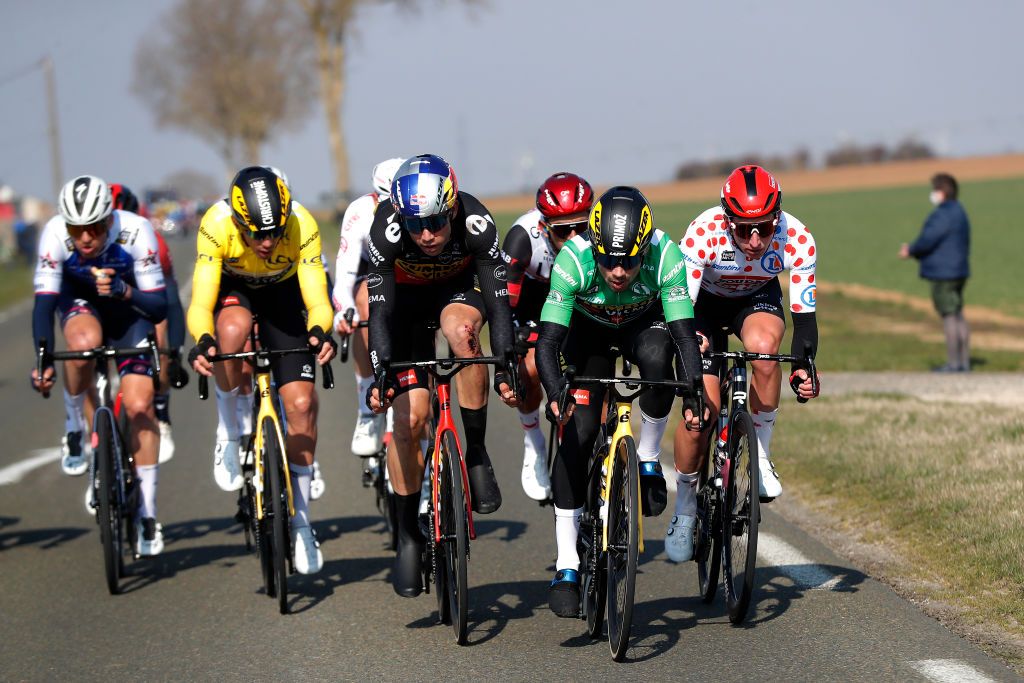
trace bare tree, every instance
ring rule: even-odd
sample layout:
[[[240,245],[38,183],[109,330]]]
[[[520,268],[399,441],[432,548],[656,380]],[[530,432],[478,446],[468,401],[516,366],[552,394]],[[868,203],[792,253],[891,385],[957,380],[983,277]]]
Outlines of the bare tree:
[[[262,146],[278,132],[299,126],[310,112],[313,83],[304,66],[309,58],[305,42],[295,36],[298,18],[292,6],[270,0],[181,0],[142,40],[136,50],[132,89],[154,112],[158,125],[175,127],[194,133],[216,147],[230,172],[245,164],[259,163]]]

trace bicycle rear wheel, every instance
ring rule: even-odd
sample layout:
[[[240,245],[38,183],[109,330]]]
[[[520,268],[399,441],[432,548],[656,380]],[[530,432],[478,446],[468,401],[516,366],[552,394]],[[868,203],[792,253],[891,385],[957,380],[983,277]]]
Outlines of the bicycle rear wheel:
[[[631,627],[639,546],[639,463],[634,439],[628,435],[619,440],[613,460],[613,469],[608,494],[607,524],[608,534],[607,568],[609,645],[614,661],[622,661],[626,654]]]
[[[290,551],[290,540],[288,536],[288,522],[287,489],[283,478],[285,474],[282,455],[282,450],[274,422],[268,418],[264,418],[263,427],[264,452],[263,457],[264,476],[263,489],[265,519],[269,519],[270,534],[268,534],[273,578],[281,614],[288,614],[286,559]]]
[[[713,481],[715,470],[715,449],[712,435],[712,442],[707,456],[705,465],[700,472],[697,490],[697,520],[694,533],[694,557],[696,561],[700,595],[704,603],[711,603],[717,591],[722,553],[720,498]]]
[[[601,636],[603,631],[607,586],[606,555],[601,548],[603,523],[600,517],[601,501],[600,494],[602,483],[601,465],[607,452],[602,448],[595,456],[591,466],[588,486],[586,507],[581,520],[580,535],[587,534],[583,541],[585,552],[581,558],[581,563],[584,569],[581,590],[583,605],[583,612],[586,619],[588,636],[595,639]]]
[[[439,501],[442,537],[442,556],[444,561],[447,586],[448,609],[458,644],[466,644],[468,620],[468,517],[459,454],[454,434],[446,431],[441,440],[442,448],[439,476],[440,492]]]
[[[122,532],[123,527],[120,507],[117,494],[118,484],[115,480],[115,470],[114,459],[117,453],[114,444],[115,433],[110,411],[105,409],[98,412],[96,423],[97,446],[94,456],[96,465],[95,478],[96,491],[98,495],[97,523],[99,523],[106,581],[111,596],[119,593],[119,579],[123,537]]]
[[[727,601],[730,621],[734,624],[740,624],[746,618],[753,589],[760,515],[758,490],[759,486],[758,447],[752,418],[746,411],[740,411],[734,415],[730,428],[730,469],[729,484],[726,490],[723,518],[724,568]]]

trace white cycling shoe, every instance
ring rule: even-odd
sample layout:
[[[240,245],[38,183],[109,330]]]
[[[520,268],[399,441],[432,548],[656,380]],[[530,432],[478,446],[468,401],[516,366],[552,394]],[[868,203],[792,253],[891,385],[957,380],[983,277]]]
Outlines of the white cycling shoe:
[[[665,551],[670,560],[678,563],[690,561],[693,557],[694,543],[694,529],[696,522],[696,515],[678,515],[671,518],[665,537]]]
[[[164,541],[162,533],[162,526],[152,518],[137,518],[135,523],[137,540],[136,545],[136,554],[142,557],[149,557],[159,555],[162,551],[164,547]]]
[[[313,466],[312,464],[313,470],[310,486],[310,500],[318,500],[323,494],[325,490],[325,483],[321,475],[318,462],[314,461]]]
[[[782,494],[782,487],[772,461],[768,458],[761,457],[759,460],[759,495],[761,502],[768,502]]]
[[[551,489],[546,459],[540,457],[527,437],[521,474],[522,487],[528,497],[537,501],[543,501],[551,498]]]
[[[362,457],[374,455],[379,451],[382,445],[382,416],[376,415],[366,415],[358,414],[352,438],[351,449],[353,454]]]
[[[323,564],[323,557],[311,525],[297,527],[293,526],[291,530],[295,569],[300,573],[306,575],[318,573],[321,569]]]
[[[62,439],[62,451],[61,466],[64,473],[71,476],[79,476],[85,473],[89,466],[87,452],[84,444],[83,431],[68,432]]]
[[[85,508],[90,515],[95,517],[97,513],[96,512],[97,504],[95,498],[95,489],[91,482],[87,487],[85,493]]]
[[[159,421],[159,432],[160,438],[159,447],[158,464],[163,464],[172,459],[175,451],[175,445],[172,434],[171,426],[169,422]]]
[[[214,460],[214,480],[223,491],[237,491],[243,487],[243,479],[239,459],[239,442],[235,440],[218,440],[215,447]]]

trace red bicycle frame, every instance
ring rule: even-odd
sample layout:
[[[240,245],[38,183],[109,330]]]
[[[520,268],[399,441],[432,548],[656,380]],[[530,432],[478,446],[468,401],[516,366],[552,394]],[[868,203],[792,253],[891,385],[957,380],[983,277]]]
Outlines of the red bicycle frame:
[[[436,392],[439,408],[439,412],[432,456],[431,478],[432,500],[434,512],[434,543],[440,543],[442,539],[438,509],[438,497],[439,485],[438,478],[442,437],[447,431],[452,434],[458,450],[458,459],[463,483],[464,503],[467,515],[469,536],[471,540],[475,539],[470,490],[467,471],[458,434],[452,416],[450,404],[451,400],[449,381],[443,381],[438,379],[436,385]]]

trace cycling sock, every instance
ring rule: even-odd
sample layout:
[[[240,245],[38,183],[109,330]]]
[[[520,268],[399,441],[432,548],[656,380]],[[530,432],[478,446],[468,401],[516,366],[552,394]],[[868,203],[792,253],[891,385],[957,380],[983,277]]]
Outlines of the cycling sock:
[[[251,434],[253,430],[253,417],[254,397],[254,393],[243,393],[239,392],[236,408],[237,414],[237,423],[240,436]]]
[[[564,509],[556,506],[554,510],[555,514],[555,530],[558,555],[556,561],[556,571],[567,569],[578,570],[580,562],[577,547],[577,541],[579,533],[580,519],[583,511],[582,507],[574,509]]]
[[[485,448],[485,440],[487,420],[487,407],[486,405],[476,410],[459,406],[465,431],[467,451],[474,450],[477,448]]]
[[[374,380],[373,376],[367,377],[363,377],[354,372],[357,383],[356,403],[358,408],[358,415],[365,417],[371,417],[375,414],[367,407],[365,398],[370,387]]]
[[[239,440],[238,429],[237,408],[239,389],[235,388],[226,392],[216,387],[216,398],[218,417],[218,423],[216,433],[217,441],[230,440]]]
[[[394,412],[393,407],[388,407],[386,414],[386,420],[385,433],[393,433],[394,417]],[[424,448],[424,453],[426,452]],[[362,401],[363,399],[359,399]]]
[[[641,425],[637,453],[640,461],[657,461],[661,451],[661,443],[668,424],[668,414],[660,418],[653,418],[641,410]]]
[[[313,465],[306,466],[289,463],[289,467],[295,512],[293,519],[293,526],[298,527],[309,526],[308,504],[313,471]]]
[[[770,458],[770,443],[777,413],[777,409],[769,411],[753,412],[751,415],[755,428],[758,443],[759,457],[767,459]]]
[[[139,482],[139,490],[140,496],[138,513],[143,518],[156,518],[157,509],[156,502],[156,495],[158,480],[158,475],[159,465],[137,465],[135,469]]]
[[[696,514],[696,488],[698,480],[698,473],[686,474],[676,471],[677,493],[674,513],[676,516],[683,515],[688,515],[692,516]]]
[[[532,449],[536,457],[545,457],[546,451],[546,440],[540,425],[539,410],[535,410],[529,413],[517,412],[525,433],[524,436],[524,446],[528,449]]]
[[[65,388],[64,395],[66,414],[66,432],[85,432],[84,404],[88,392],[83,392],[76,396],[71,396]]]
[[[420,492],[407,495],[395,494],[396,515],[399,525],[399,540],[421,544],[425,542],[420,530],[418,516],[419,512]]]
[[[168,393],[157,393],[154,397],[154,406],[157,419],[162,422],[170,424],[169,407],[170,394]]]

